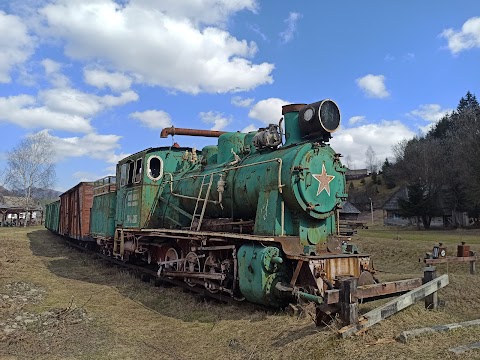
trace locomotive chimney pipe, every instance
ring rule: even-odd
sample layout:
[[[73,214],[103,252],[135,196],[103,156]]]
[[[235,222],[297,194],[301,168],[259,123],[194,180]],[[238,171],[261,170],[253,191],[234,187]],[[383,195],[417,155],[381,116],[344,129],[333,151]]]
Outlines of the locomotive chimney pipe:
[[[282,115],[284,115],[284,130],[286,142],[285,141],[284,147],[292,144],[301,142],[303,141],[298,123],[298,117],[299,111],[307,104],[291,104],[282,106]]]
[[[191,129],[185,128],[176,128],[172,126],[172,127],[162,129],[160,136],[162,138],[167,138],[169,134],[170,135],[185,135],[189,136],[210,137],[217,137],[217,138],[221,135],[225,133],[226,132],[221,131],[207,130]]]

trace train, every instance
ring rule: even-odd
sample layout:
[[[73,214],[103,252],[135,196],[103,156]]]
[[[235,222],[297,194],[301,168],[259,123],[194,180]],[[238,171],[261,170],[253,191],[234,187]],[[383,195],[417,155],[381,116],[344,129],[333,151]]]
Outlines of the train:
[[[187,129],[171,127],[162,130],[161,138],[177,135],[202,136],[217,138],[217,144],[203,147],[201,151],[175,143],[169,146],[148,148],[118,161],[115,175],[92,182],[83,182],[62,194],[59,200],[47,205],[45,226],[50,230],[84,244],[108,257],[154,270],[159,279],[174,279],[191,288],[203,288],[206,292],[277,308],[301,301],[315,303],[319,320],[340,310],[339,301],[328,297],[338,286],[338,280],[347,277],[357,278],[359,286],[375,282],[370,256],[359,252],[339,230],[339,209],[347,197],[345,181],[346,168],[328,142],[340,125],[340,110],[333,100],[327,99],[310,104],[290,104],[282,107],[281,121],[248,133]]]

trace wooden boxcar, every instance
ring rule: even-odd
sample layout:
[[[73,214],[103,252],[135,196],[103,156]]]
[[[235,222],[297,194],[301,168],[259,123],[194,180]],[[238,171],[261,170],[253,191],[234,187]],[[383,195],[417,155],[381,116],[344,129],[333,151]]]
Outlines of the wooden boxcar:
[[[93,182],[82,182],[64,193],[60,197],[60,211],[59,234],[80,240],[89,240],[90,226],[90,211],[93,201]]]
[[[47,204],[45,208],[45,227],[51,231],[57,233],[58,233],[59,221],[59,216],[60,200],[57,200],[57,201]]]
[[[94,182],[94,190],[93,204],[91,210],[90,226],[91,236],[97,238],[109,239],[114,237],[115,225],[115,220],[116,202],[117,198],[116,193],[116,178],[113,176],[108,176]]]

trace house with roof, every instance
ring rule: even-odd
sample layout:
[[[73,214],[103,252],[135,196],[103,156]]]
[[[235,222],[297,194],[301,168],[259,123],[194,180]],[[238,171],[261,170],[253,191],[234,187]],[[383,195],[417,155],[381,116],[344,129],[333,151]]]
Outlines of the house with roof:
[[[400,199],[408,200],[408,188],[405,186],[401,186],[397,191],[390,196],[382,206],[384,221],[384,225],[395,225],[399,226],[418,225],[416,221],[422,222],[415,217],[406,218],[401,215],[400,207],[399,203]],[[430,227],[464,226],[469,226],[469,219],[466,212],[453,211],[446,206],[444,198],[441,195],[439,199],[440,215],[432,217]]]
[[[339,210],[339,216],[340,220],[354,221],[358,221],[358,216],[361,212],[354,205],[347,201],[343,202],[342,206]]]
[[[2,196],[0,199],[0,226],[23,226],[27,220],[27,225],[39,224],[43,224],[44,210],[43,205],[39,202],[33,199],[29,200],[28,206],[25,205],[25,198],[13,196]]]
[[[347,182],[349,180],[360,179],[364,178],[368,176],[368,170],[366,169],[347,169],[346,174],[345,173]]]

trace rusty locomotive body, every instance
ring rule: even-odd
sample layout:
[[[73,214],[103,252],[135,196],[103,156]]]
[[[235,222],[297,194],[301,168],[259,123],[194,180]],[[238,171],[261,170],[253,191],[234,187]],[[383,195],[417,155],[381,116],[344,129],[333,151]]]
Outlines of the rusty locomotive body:
[[[284,106],[282,122],[250,133],[205,131],[169,128],[162,131],[162,136],[181,134],[219,137],[217,146],[205,146],[201,151],[175,146],[145,149],[118,162],[116,177],[108,177],[91,184],[93,196],[89,221],[89,234],[79,239],[90,243],[106,255],[155,269],[158,278],[182,280],[189,287],[202,287],[212,294],[221,294],[265,305],[280,307],[300,299],[316,303],[318,314],[333,313],[339,309],[337,280],[346,277],[360,278],[359,285],[373,282],[370,256],[360,253],[338,233],[338,210],[345,197],[345,168],[340,161],[340,156],[327,144],[332,134],[340,125],[340,111],[331,99],[311,104],[295,104]],[[69,210],[64,205],[67,192],[61,196],[60,206],[53,203],[46,213],[59,217],[62,224]],[[63,230],[50,225],[52,230],[68,236]]]

